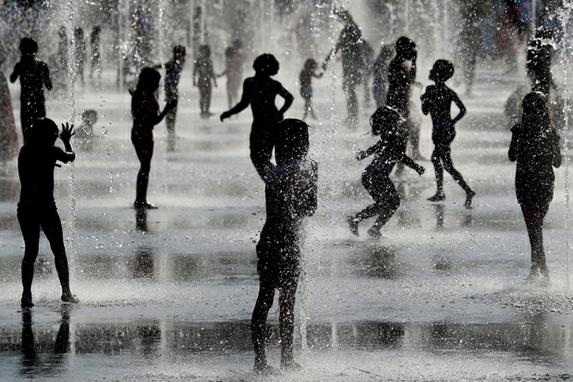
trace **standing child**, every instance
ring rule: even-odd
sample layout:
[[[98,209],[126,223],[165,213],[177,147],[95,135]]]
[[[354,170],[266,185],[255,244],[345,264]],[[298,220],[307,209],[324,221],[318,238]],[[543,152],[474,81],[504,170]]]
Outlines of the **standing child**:
[[[274,299],[275,289],[279,289],[279,296],[281,352],[281,368],[286,369],[301,368],[294,360],[293,353],[294,312],[295,297],[300,271],[300,247],[301,225],[304,217],[313,215],[317,207],[317,163],[308,158],[309,145],[308,124],[296,119],[287,119],[279,122],[276,143],[276,157],[277,165],[269,175],[265,189],[266,209],[266,220],[257,247],[259,282],[259,292],[252,318],[252,336],[255,353],[255,374],[271,374],[275,370],[268,365],[265,353],[266,327],[266,320]]]
[[[385,106],[376,112],[371,120],[374,134],[381,134],[380,140],[376,144],[364,151],[359,151],[356,156],[359,161],[373,154],[374,160],[367,166],[362,175],[362,183],[373,199],[375,203],[356,214],[347,218],[350,229],[353,234],[359,235],[358,227],[361,221],[371,217],[378,216],[374,224],[368,231],[368,235],[374,238],[379,238],[381,234],[380,230],[393,215],[400,205],[400,197],[393,183],[389,177],[396,163],[402,162],[422,175],[425,171],[423,167],[417,164],[409,157],[405,153],[406,138],[408,133],[404,120],[396,110]]]
[[[559,137],[552,123],[546,96],[540,92],[529,92],[522,101],[523,113],[522,122],[512,127],[512,137],[508,155],[510,160],[517,162],[515,181],[517,200],[521,207],[529,237],[531,249],[531,268],[529,276],[531,281],[539,277],[543,278],[544,282],[549,282],[549,274],[543,246],[543,221],[553,197],[554,184],[555,178],[553,167],[560,167],[562,158],[559,147]]]
[[[437,190],[436,194],[427,200],[434,202],[445,200],[445,194],[443,190],[443,170],[445,169],[462,188],[466,193],[465,207],[470,208],[475,193],[464,180],[462,175],[455,169],[451,157],[451,150],[450,146],[456,134],[455,129],[455,124],[466,114],[466,108],[456,93],[444,83],[454,75],[454,67],[452,63],[446,60],[441,59],[436,61],[433,67],[430,71],[429,79],[435,82],[435,85],[428,86],[425,93],[421,96],[422,106],[422,110],[425,115],[430,114],[433,123],[432,138],[435,147],[431,157],[432,162],[434,166],[436,176]],[[453,119],[451,119],[450,109],[453,102],[459,109],[458,115]]]
[[[317,63],[314,59],[310,58],[305,61],[304,66],[300,73],[299,77],[300,87],[300,94],[305,102],[303,120],[304,122],[306,119],[309,112],[312,118],[316,120],[317,119],[312,103],[312,78],[321,78],[324,73],[316,74]]]
[[[209,45],[201,45],[199,49],[199,57],[195,62],[193,74],[193,85],[199,88],[200,99],[199,99],[201,115],[202,118],[208,118],[212,115],[210,112],[211,95],[213,86],[217,87],[216,76],[213,67],[213,63],[211,59],[211,51]]]
[[[52,90],[52,83],[50,77],[48,66],[45,62],[36,60],[36,56],[38,49],[38,44],[33,39],[27,38],[23,38],[20,43],[21,59],[15,66],[13,72],[10,76],[10,80],[13,84],[19,77],[21,88],[20,103],[21,125],[25,143],[29,132],[36,120],[46,116],[44,89],[44,85],[48,90]]]
[[[281,83],[270,77],[278,73],[279,63],[272,54],[264,54],[259,56],[254,60],[253,67],[255,71],[255,76],[247,78],[243,84],[243,91],[241,101],[231,109],[221,114],[221,121],[235,114],[239,113],[250,105],[253,116],[253,120],[250,137],[250,156],[254,166],[261,178],[266,181],[268,173],[272,170],[273,166],[271,162],[272,153],[275,143],[275,137],[278,131],[277,123],[283,119],[283,115],[291,105],[294,99],[291,93],[284,88]],[[284,99],[284,103],[280,110],[275,106],[275,99],[278,94]]]
[[[22,264],[22,278],[23,290],[21,302],[21,306],[25,308],[33,306],[31,289],[34,275],[34,264],[38,254],[40,229],[42,230],[49,242],[55,258],[55,263],[62,291],[61,301],[68,303],[77,303],[79,299],[71,293],[69,282],[69,272],[63,237],[62,227],[54,199],[54,170],[57,161],[67,163],[75,160],[75,155],[70,144],[70,140],[73,134],[73,125],[64,124],[60,134],[55,123],[50,119],[45,118],[36,120],[29,133],[28,140],[21,149],[18,160],[18,169],[21,186],[20,199],[18,205],[17,216],[25,243],[25,252]],[[58,137],[63,141],[65,147],[65,151],[54,145]]]
[[[83,111],[81,115],[82,123],[76,130],[76,141],[80,140],[79,141],[80,147],[87,151],[93,150],[94,139],[95,135],[94,128],[98,120],[98,114],[96,110],[88,109]]]

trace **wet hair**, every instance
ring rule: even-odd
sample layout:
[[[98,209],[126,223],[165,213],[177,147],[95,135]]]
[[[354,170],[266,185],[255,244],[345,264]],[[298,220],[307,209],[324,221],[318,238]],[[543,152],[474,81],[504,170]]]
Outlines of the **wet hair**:
[[[437,82],[445,82],[452,77],[455,71],[454,66],[450,61],[443,59],[437,59],[432,67],[430,79]]]
[[[173,48],[173,55],[176,57],[185,57],[186,55],[186,48],[182,45],[175,45]]]
[[[141,70],[139,75],[137,84],[136,88],[136,92],[149,91],[155,91],[159,85],[159,83],[161,76],[157,70],[150,67],[146,67]]]
[[[536,91],[532,91],[525,96],[522,102],[523,115],[522,118],[522,123],[526,131],[530,133],[540,133],[545,129],[552,128],[552,121],[547,98],[542,92]]]
[[[285,119],[277,124],[277,134],[275,144],[275,156],[278,163],[290,160],[300,160],[305,158],[308,153],[310,144],[309,139],[308,126],[304,121],[297,119]]]
[[[28,136],[28,143],[35,145],[44,145],[49,146],[54,144],[59,134],[59,130],[55,122],[48,118],[40,118],[33,123]]]
[[[399,133],[399,128],[405,120],[403,118],[397,110],[391,107],[384,105],[376,110],[370,118],[371,131],[374,136],[380,136],[388,134],[388,136],[394,135]]]
[[[20,43],[19,48],[22,54],[30,53],[33,54],[37,53],[38,49],[38,45],[36,41],[30,38],[25,37],[27,38],[22,38]]]
[[[257,56],[253,63],[253,68],[257,74],[262,74],[270,76],[276,75],[279,70],[279,63],[273,55],[268,53]]]
[[[87,125],[92,125],[96,123],[98,118],[98,114],[96,110],[90,109],[86,109],[88,110],[83,111],[81,116],[82,118],[83,123]]]
[[[409,59],[414,58],[417,53],[416,45],[414,41],[407,37],[402,36],[397,39],[395,45],[395,49],[398,55],[405,57]]]
[[[312,58],[308,58],[305,62],[304,67],[305,70],[312,70],[316,69],[317,65],[317,64],[316,60]]]
[[[211,53],[211,50],[209,45],[201,45],[199,48],[199,52],[201,57],[205,57],[206,58],[210,57]]]

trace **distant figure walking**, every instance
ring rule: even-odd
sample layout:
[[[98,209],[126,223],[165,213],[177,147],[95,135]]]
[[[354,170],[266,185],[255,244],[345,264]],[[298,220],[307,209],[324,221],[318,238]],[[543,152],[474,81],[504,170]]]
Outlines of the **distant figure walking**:
[[[271,161],[272,154],[278,129],[277,123],[283,120],[283,116],[292,104],[294,97],[283,87],[281,83],[271,78],[278,73],[279,63],[272,54],[263,54],[254,59],[253,66],[256,75],[245,79],[241,99],[238,104],[220,115],[221,121],[239,113],[251,105],[253,120],[250,136],[250,156],[254,166],[260,177],[265,181],[274,167]],[[275,104],[275,100],[277,95],[284,99],[284,105],[278,110]]]
[[[77,27],[74,31],[74,64],[75,68],[74,75],[74,83],[79,79],[83,87],[85,84],[85,66],[87,59],[87,50],[84,32],[81,27]]]
[[[377,109],[385,105],[388,87],[388,80],[387,78],[388,66],[393,54],[393,48],[389,45],[382,45],[381,49],[372,66],[373,83],[372,90]]]
[[[212,89],[213,86],[217,87],[216,78],[211,57],[211,48],[207,45],[201,45],[199,49],[199,56],[194,65],[193,76],[193,85],[198,87],[199,93],[200,114],[201,118],[208,118],[212,115],[210,112],[210,108]]]
[[[133,144],[138,158],[140,162],[140,168],[137,175],[136,192],[136,197],[133,206],[137,209],[155,209],[157,207],[147,202],[147,194],[151,161],[153,154],[154,145],[153,134],[153,129],[155,125],[159,124],[170,110],[176,107],[176,101],[169,101],[162,112],[159,112],[159,104],[156,97],[156,93],[159,87],[160,79],[160,75],[158,71],[152,68],[143,68],[139,76],[136,89],[132,92],[131,109],[133,120],[133,125],[131,133],[131,140]]]
[[[543,244],[543,221],[553,197],[555,175],[552,167],[560,167],[562,161],[559,145],[560,138],[555,129],[552,122],[546,96],[539,92],[529,92],[522,101],[523,113],[522,122],[512,127],[512,138],[508,154],[509,160],[517,162],[515,180],[515,185],[517,200],[520,205],[528,232],[531,250],[531,268],[529,276],[529,281],[534,281],[539,278],[545,283],[549,283],[549,274]]]
[[[281,369],[300,369],[300,365],[294,361],[293,352],[294,310],[296,290],[300,273],[300,251],[301,223],[305,217],[313,215],[317,207],[317,163],[308,158],[309,145],[308,126],[302,121],[294,119],[286,119],[277,124],[276,153],[277,166],[270,172],[265,189],[266,211],[266,220],[256,249],[258,260],[257,269],[259,276],[259,291],[251,322],[253,344],[255,352],[255,362],[254,371],[258,374],[273,374],[274,370],[267,362],[265,347],[267,333],[266,324],[268,313],[273,304],[275,289],[279,289],[279,303],[280,317],[279,321],[281,345]]]
[[[90,41],[91,61],[89,77],[91,81],[94,81],[94,71],[96,75],[95,83],[98,84],[101,80],[101,74],[102,70],[101,61],[101,49],[100,45],[101,39],[100,35],[101,33],[101,28],[99,25],[94,27],[90,36]]]
[[[0,162],[8,161],[14,158],[18,152],[18,140],[12,106],[12,102],[7,79],[3,72],[0,70]],[[4,56],[0,54],[0,68],[2,65],[4,60]]]
[[[352,234],[359,235],[359,223],[363,220],[377,216],[375,223],[368,231],[368,235],[374,238],[381,238],[381,229],[395,213],[400,204],[400,197],[389,175],[397,163],[403,162],[421,175],[425,172],[423,167],[417,164],[405,154],[405,148],[407,133],[404,120],[397,111],[385,105],[382,109],[378,109],[372,117],[371,122],[374,134],[380,134],[380,140],[374,145],[366,150],[357,152],[356,159],[361,160],[374,154],[374,160],[367,166],[362,175],[362,183],[375,202],[363,210],[354,215],[346,218]]]
[[[312,99],[313,94],[312,85],[312,78],[321,78],[324,73],[316,74],[317,63],[314,59],[310,58],[305,61],[304,66],[299,75],[300,89],[300,94],[304,101],[305,102],[304,109],[303,121],[306,121],[307,116],[310,112],[311,117],[316,120],[317,118],[313,108]]]
[[[43,87],[51,91],[52,87],[48,66],[45,62],[36,60],[36,56],[38,49],[38,44],[33,39],[27,38],[23,38],[20,43],[21,59],[15,66],[13,72],[10,76],[10,80],[13,84],[19,77],[21,86],[20,105],[21,125],[25,144],[29,131],[36,120],[46,116],[44,92]]]
[[[226,76],[226,83],[228,103],[228,107],[231,108],[239,99],[239,92],[242,81],[242,68],[244,60],[243,47],[241,40],[237,39],[233,41],[232,46],[226,48],[225,53],[225,60],[226,66],[224,71],[218,76]]]
[[[440,59],[435,62],[428,78],[436,84],[428,86],[425,93],[421,96],[422,110],[425,115],[430,114],[433,126],[432,133],[432,140],[434,144],[434,149],[431,158],[435,170],[437,189],[436,194],[427,200],[434,202],[442,201],[446,198],[443,188],[443,170],[447,171],[466,193],[465,207],[470,208],[475,193],[464,180],[460,172],[455,169],[451,156],[451,144],[456,136],[455,125],[466,113],[466,108],[456,93],[446,85],[446,81],[454,75],[454,65],[449,61]],[[459,108],[459,114],[452,120],[450,110],[453,102]]]
[[[33,306],[31,289],[34,275],[34,265],[39,249],[40,229],[44,232],[54,255],[56,268],[62,291],[61,301],[68,303],[78,303],[78,298],[72,294],[70,289],[68,264],[66,255],[61,222],[57,210],[54,198],[54,169],[58,161],[65,163],[75,160],[75,155],[70,144],[70,140],[73,134],[73,125],[63,124],[61,134],[56,124],[50,119],[45,118],[35,121],[29,133],[28,140],[21,149],[18,160],[18,169],[21,186],[20,199],[18,205],[17,217],[20,225],[25,244],[25,252],[22,264],[22,277],[23,291],[21,301],[21,307],[26,308]],[[59,136],[65,147],[65,151],[54,145]]]
[[[180,44],[173,47],[173,58],[164,65],[165,69],[165,74],[164,89],[166,102],[178,103],[178,87],[181,75],[186,59],[186,48]],[[177,106],[175,106],[166,114],[166,122],[168,134],[168,141],[170,142],[170,146],[174,146],[175,136],[175,131],[177,110]]]

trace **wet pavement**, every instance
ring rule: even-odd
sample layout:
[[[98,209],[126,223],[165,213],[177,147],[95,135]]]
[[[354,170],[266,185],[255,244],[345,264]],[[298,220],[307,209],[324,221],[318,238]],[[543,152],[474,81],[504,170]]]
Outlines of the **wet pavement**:
[[[116,381],[253,380],[249,320],[257,290],[254,246],[264,219],[264,189],[248,158],[249,112],[222,124],[216,119],[198,119],[195,90],[184,94],[179,108],[177,148],[168,152],[164,124],[156,126],[156,149],[152,166],[150,200],[161,208],[138,215],[131,207],[138,164],[129,139],[129,99],[114,92],[80,94],[75,101],[76,111],[95,106],[100,115],[98,137],[90,148],[80,150],[76,164],[57,169],[56,200],[62,217],[72,272],[72,286],[82,303],[72,308],[61,305],[53,261],[46,242],[42,241],[33,292],[36,305],[29,313],[19,309],[20,279],[18,270],[24,248],[14,212],[19,190],[15,160],[0,169],[0,346],[0,380]],[[556,195],[545,224],[545,243],[552,275],[551,287],[541,288],[525,283],[529,262],[527,237],[513,189],[514,167],[506,158],[510,136],[500,112],[512,84],[480,85],[466,103],[470,114],[460,124],[453,150],[454,161],[477,193],[473,210],[464,210],[462,190],[446,175],[447,202],[431,205],[425,199],[435,191],[431,162],[423,162],[428,171],[422,178],[411,172],[395,181],[403,199],[400,209],[385,228],[382,240],[367,239],[365,224],[358,239],[350,234],[343,218],[371,203],[360,183],[360,175],[367,162],[355,162],[351,151],[374,143],[366,134],[368,112],[364,110],[360,127],[353,131],[338,125],[343,107],[340,93],[333,104],[327,80],[317,87],[317,112],[323,119],[311,125],[312,153],[320,165],[319,211],[307,224],[303,260],[304,268],[297,306],[296,354],[306,368],[300,372],[269,378],[279,380],[573,380],[573,295],[568,287],[566,232],[570,212],[565,209],[565,168],[557,171]],[[50,100],[47,111],[59,122],[71,114],[65,101]],[[277,364],[277,308],[271,309],[271,360]],[[426,157],[431,153],[429,120],[424,119],[422,152]],[[213,111],[225,110],[223,94],[215,97]],[[303,111],[299,98],[287,116],[295,117]],[[185,77],[181,89],[192,89]]]

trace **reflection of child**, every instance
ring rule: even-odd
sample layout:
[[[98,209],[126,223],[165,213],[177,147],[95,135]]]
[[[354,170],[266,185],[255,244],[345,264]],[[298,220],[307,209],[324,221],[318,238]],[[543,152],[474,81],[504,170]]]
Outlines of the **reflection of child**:
[[[317,164],[308,158],[309,143],[308,126],[302,121],[294,119],[287,119],[277,124],[276,153],[277,165],[269,175],[266,185],[265,195],[266,203],[266,220],[257,247],[259,282],[259,292],[252,318],[252,336],[255,353],[255,372],[259,374],[268,374],[274,371],[267,363],[265,352],[266,324],[268,313],[273,303],[275,289],[279,290],[281,354],[281,368],[286,369],[301,368],[293,357],[294,306],[300,268],[300,231],[303,218],[314,214],[317,207]]]
[[[211,51],[209,45],[202,45],[199,49],[199,58],[195,61],[193,75],[193,85],[198,87],[199,91],[200,99],[199,99],[201,115],[202,118],[207,118],[211,116],[210,109],[212,87],[217,86],[216,79],[211,58]]]
[[[61,301],[69,303],[77,303],[79,299],[71,293],[69,282],[69,272],[63,237],[62,227],[54,199],[54,170],[57,161],[65,163],[73,161],[75,157],[70,144],[70,140],[73,133],[73,126],[63,125],[61,134],[56,125],[51,119],[39,119],[34,124],[29,132],[28,140],[21,149],[18,160],[18,168],[21,186],[17,215],[25,243],[25,252],[22,264],[22,276],[23,290],[21,302],[22,307],[33,307],[31,290],[34,273],[34,264],[38,254],[40,229],[43,231],[50,244],[55,260],[55,264],[62,290]],[[59,136],[65,147],[65,151],[54,145]]]
[[[456,93],[448,87],[445,82],[454,75],[454,68],[452,63],[446,60],[437,60],[430,72],[429,79],[435,82],[435,85],[428,86],[426,92],[421,96],[422,104],[422,110],[424,114],[430,114],[433,123],[432,140],[435,146],[431,159],[436,173],[437,193],[427,200],[434,201],[442,201],[446,198],[443,189],[443,171],[444,169],[451,174],[454,179],[466,193],[465,207],[470,208],[475,193],[467,184],[460,173],[455,169],[451,157],[451,150],[450,146],[455,136],[455,124],[466,114],[466,109]],[[452,102],[460,109],[459,114],[452,120],[450,112]]]
[[[316,115],[313,108],[312,101],[312,78],[321,78],[324,73],[316,74],[317,63],[314,59],[310,58],[306,60],[303,68],[300,73],[299,77],[300,87],[300,96],[304,99],[305,103],[304,110],[303,121],[306,120],[308,113],[310,113],[312,118],[317,119]]]
[[[400,205],[400,197],[393,183],[389,177],[396,163],[403,162],[421,175],[425,172],[423,167],[417,164],[409,157],[405,153],[406,138],[408,133],[403,120],[395,109],[385,106],[373,115],[373,132],[382,134],[379,140],[376,144],[364,151],[360,151],[355,157],[360,160],[374,154],[374,160],[367,166],[362,175],[362,183],[373,199],[375,203],[356,214],[347,218],[350,229],[353,234],[358,235],[358,226],[361,221],[371,217],[378,216],[373,226],[367,232],[372,237],[377,238],[381,236],[380,230],[393,215]]]
[[[89,109],[83,112],[81,116],[82,120],[82,124],[76,130],[76,138],[80,143],[84,149],[88,150],[92,148],[93,143],[94,131],[94,127],[97,122],[98,118],[97,110]]]
[[[13,84],[20,77],[21,93],[20,97],[21,109],[21,123],[25,142],[27,139],[28,133],[35,121],[46,116],[44,92],[44,86],[49,90],[53,89],[47,64],[42,61],[37,61],[35,57],[38,50],[38,44],[33,40],[29,38],[23,38],[20,43],[21,59],[15,66],[13,72],[10,76],[10,80]]]

